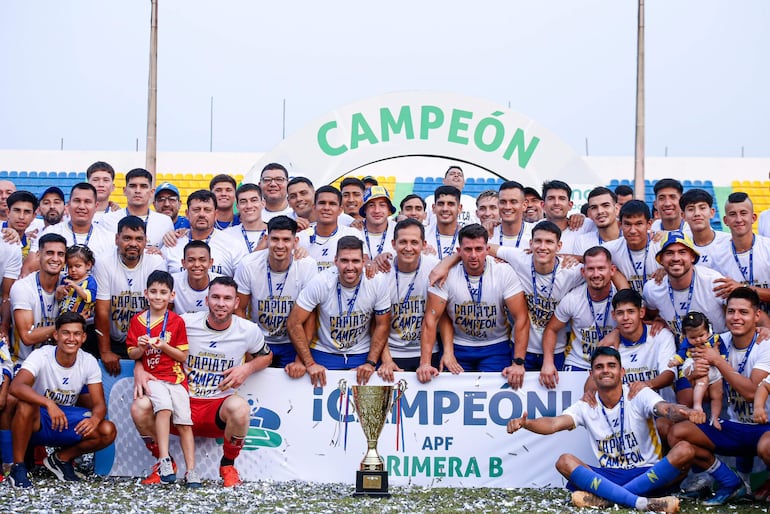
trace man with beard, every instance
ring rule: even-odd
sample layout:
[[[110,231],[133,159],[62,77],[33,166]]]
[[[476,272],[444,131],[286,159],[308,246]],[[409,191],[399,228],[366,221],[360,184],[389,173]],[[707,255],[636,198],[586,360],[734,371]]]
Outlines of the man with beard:
[[[457,222],[462,226],[472,223],[479,223],[473,211],[473,207],[475,204],[475,199],[468,195],[462,194],[465,184],[465,179],[463,170],[459,166],[453,165],[446,170],[442,185],[455,187],[461,194],[461,198],[457,201],[460,208],[457,215]],[[432,224],[435,220],[436,211],[432,208],[439,195],[430,195],[425,199],[428,209],[428,224]]]
[[[168,182],[164,182],[156,188],[153,203],[155,211],[170,217],[174,226],[174,230],[188,229],[190,226],[189,222],[185,216],[179,216],[180,204],[181,206],[179,189],[174,185]]]
[[[215,228],[217,212],[218,214],[216,194],[206,190],[199,190],[190,194],[187,199],[187,209],[186,213],[191,225],[189,236],[183,236],[177,239],[174,245],[165,245],[162,250],[169,273],[180,273],[183,269],[182,262],[184,255],[184,247],[191,240],[205,241],[210,247],[213,261],[212,271],[218,274],[233,277],[237,263],[248,254],[242,240],[237,239],[226,232]],[[172,234],[167,234],[167,241]]]
[[[93,272],[97,282],[97,291],[94,322],[98,341],[98,355],[101,359],[106,370],[112,375],[118,375],[120,371],[120,358],[127,358],[127,350],[125,342],[130,320],[136,314],[148,308],[144,292],[148,276],[154,270],[165,270],[163,258],[156,254],[145,254],[146,240],[145,223],[138,216],[126,216],[119,221],[115,238],[116,251],[96,261]],[[97,353],[92,349],[88,349],[89,353]]]
[[[38,213],[43,219],[43,228],[58,224],[62,221],[65,213],[64,193],[60,188],[53,186],[46,189],[40,197],[38,207]]]
[[[524,192],[526,203],[526,208],[523,215],[524,221],[530,223],[537,223],[543,220],[544,216],[543,206],[544,204],[543,199],[538,191],[531,187],[525,187]]]

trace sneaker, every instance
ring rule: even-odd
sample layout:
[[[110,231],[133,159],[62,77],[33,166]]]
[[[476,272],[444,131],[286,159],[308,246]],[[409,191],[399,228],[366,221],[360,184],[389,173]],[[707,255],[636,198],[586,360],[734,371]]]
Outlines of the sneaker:
[[[164,484],[170,484],[176,482],[176,472],[173,465],[172,461],[170,457],[166,457],[158,461],[159,468],[158,472],[160,477],[160,482]]]
[[[710,498],[702,502],[703,505],[708,506],[720,506],[730,501],[743,498],[746,494],[746,488],[742,481],[741,481],[740,485],[733,489],[720,489]]]
[[[598,508],[610,508],[614,503],[601,497],[589,492],[583,491],[574,491],[571,495],[571,499],[574,506],[581,508],[591,507]]]
[[[194,489],[200,488],[202,486],[201,479],[197,472],[193,469],[194,470],[188,470],[185,475],[185,483],[186,487]]]
[[[652,498],[648,498],[648,503],[647,510],[656,512],[675,513],[680,509],[679,498],[672,496],[664,496],[666,497]]]
[[[16,488],[27,488],[32,487],[32,483],[30,481],[28,477],[28,472],[26,466],[22,463],[18,464],[14,464],[11,468],[9,476],[9,480],[11,485]]]
[[[94,468],[95,464],[94,459],[94,453],[87,453],[75,458],[73,463],[75,470],[76,475],[83,479],[90,475],[94,475]]]
[[[714,482],[712,476],[708,473],[703,472],[699,473],[691,473],[681,483],[680,497],[695,499],[702,498],[711,494]]]
[[[153,466],[150,474],[140,482],[143,485],[152,485],[161,483],[161,479],[159,471],[159,463],[156,462]],[[174,474],[177,472],[177,467],[173,457],[170,457]]]
[[[237,470],[234,466],[230,465],[228,466],[220,466],[220,475],[223,480],[223,487],[234,487],[242,484],[242,481]]]
[[[48,455],[43,462],[44,466],[61,481],[70,481],[75,482],[81,480],[75,473],[72,463],[68,461],[62,461],[57,458],[55,453]]]
[[[754,500],[759,501],[767,501],[770,496],[770,479],[766,480],[753,494]]]

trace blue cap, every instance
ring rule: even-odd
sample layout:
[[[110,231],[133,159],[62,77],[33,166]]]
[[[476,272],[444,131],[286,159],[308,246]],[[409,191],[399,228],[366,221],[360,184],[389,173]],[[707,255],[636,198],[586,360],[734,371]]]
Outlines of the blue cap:
[[[50,194],[54,194],[58,196],[62,201],[65,201],[65,197],[63,192],[61,188],[54,186],[50,186],[39,196],[39,200],[41,203],[44,197]]]
[[[174,185],[169,182],[164,182],[157,186],[155,193],[155,198],[162,192],[166,191],[170,191],[180,198],[180,193],[178,188]]]
[[[365,217],[365,210],[367,203],[371,200],[379,198],[383,198],[387,199],[390,209],[390,214],[395,214],[396,209],[392,203],[390,196],[387,190],[384,186],[374,186],[365,190],[363,199],[363,203],[359,210],[359,214],[363,217]]]

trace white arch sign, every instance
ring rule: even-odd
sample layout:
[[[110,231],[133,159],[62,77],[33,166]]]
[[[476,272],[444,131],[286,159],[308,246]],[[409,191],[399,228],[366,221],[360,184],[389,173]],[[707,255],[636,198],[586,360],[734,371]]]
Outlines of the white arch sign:
[[[517,180],[527,185],[538,185],[548,179],[559,179],[571,184],[599,184],[603,182],[569,146],[551,132],[527,117],[489,101],[450,93],[425,91],[391,93],[354,102],[324,115],[290,136],[261,158],[244,177],[244,182],[258,182],[261,170],[267,163],[278,162],[286,166],[291,176],[306,176],[318,185],[330,183],[342,176],[365,165],[397,157],[414,156],[437,156],[473,164],[505,179]]]

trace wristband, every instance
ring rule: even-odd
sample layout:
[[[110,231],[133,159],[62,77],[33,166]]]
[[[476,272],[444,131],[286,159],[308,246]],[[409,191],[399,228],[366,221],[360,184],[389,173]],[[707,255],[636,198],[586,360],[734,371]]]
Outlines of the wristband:
[[[376,362],[371,360],[372,359],[368,359],[364,362],[367,364],[371,365],[371,366],[376,368]]]

